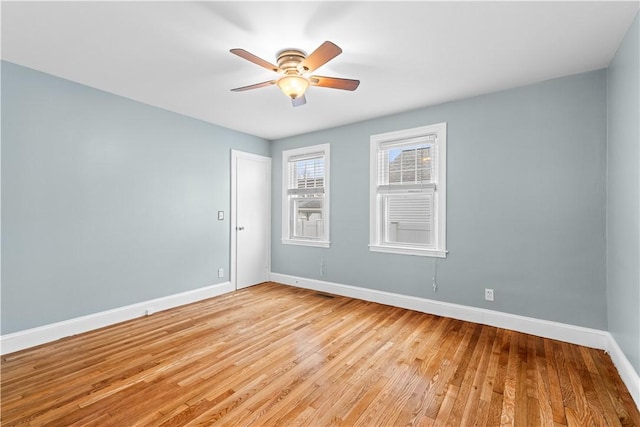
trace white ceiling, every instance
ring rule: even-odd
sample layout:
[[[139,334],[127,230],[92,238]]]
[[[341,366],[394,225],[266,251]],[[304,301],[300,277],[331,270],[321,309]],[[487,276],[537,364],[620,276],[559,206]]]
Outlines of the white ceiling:
[[[539,2],[177,2],[2,2],[2,59],[158,107],[268,139],[276,139],[596,69],[607,67],[639,8],[639,1]],[[293,108],[290,101],[274,86],[243,92],[230,92],[232,88],[273,79],[278,75],[229,53],[230,48],[242,48],[273,63],[278,50],[292,46],[310,52],[327,39],[342,47],[343,53],[316,71],[320,75],[360,79],[360,87],[354,92],[316,87],[308,89],[306,106]]]

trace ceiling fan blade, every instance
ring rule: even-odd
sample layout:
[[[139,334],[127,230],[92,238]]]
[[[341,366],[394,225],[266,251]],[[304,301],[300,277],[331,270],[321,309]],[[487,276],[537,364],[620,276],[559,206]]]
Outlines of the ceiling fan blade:
[[[259,83],[241,87],[231,89],[231,91],[237,92],[249,90],[269,86],[275,84],[277,80],[270,80],[272,81],[267,81]]]
[[[278,72],[280,71],[279,67],[243,49],[236,48],[230,50],[230,52],[240,57],[256,64],[271,71]]]
[[[312,76],[308,78],[312,86],[317,86],[337,89],[353,91],[359,86],[360,81],[358,80],[338,78],[332,77],[316,76]]]
[[[306,99],[304,95],[303,95],[291,100],[293,101],[292,102],[293,107],[296,107],[301,106],[306,104]]]
[[[330,41],[326,41],[300,63],[298,67],[302,73],[312,72],[340,54],[342,53],[342,49]]]

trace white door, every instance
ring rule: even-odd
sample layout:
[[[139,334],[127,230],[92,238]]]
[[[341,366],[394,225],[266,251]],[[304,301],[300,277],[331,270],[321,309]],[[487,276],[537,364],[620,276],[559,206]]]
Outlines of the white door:
[[[239,289],[267,281],[270,268],[270,214],[271,158],[232,150],[232,205],[231,220],[232,234],[231,241],[232,245],[231,262],[231,281]]]

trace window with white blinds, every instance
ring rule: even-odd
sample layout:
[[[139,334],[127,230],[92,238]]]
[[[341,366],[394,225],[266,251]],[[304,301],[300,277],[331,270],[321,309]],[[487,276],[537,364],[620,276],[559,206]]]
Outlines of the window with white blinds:
[[[370,250],[375,251],[415,255],[446,257],[445,227],[446,221],[446,123],[371,136],[370,217]]]
[[[325,247],[329,246],[328,192],[329,188],[329,144],[283,151],[283,216],[282,239],[283,243]]]

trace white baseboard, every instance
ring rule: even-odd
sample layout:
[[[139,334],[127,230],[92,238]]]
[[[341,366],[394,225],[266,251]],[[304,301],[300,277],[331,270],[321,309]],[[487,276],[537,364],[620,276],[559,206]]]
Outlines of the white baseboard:
[[[0,354],[6,354],[60,339],[66,337],[86,332],[164,310],[210,298],[235,290],[230,282],[222,283],[150,300],[101,312],[75,318],[0,336]]]
[[[447,317],[493,326],[607,351],[639,409],[640,409],[640,378],[610,333],[605,331],[485,309],[381,291],[276,273],[271,273],[270,277],[272,281],[302,288],[314,290],[413,310],[435,315]]]
[[[625,384],[638,408],[640,411],[640,375],[635,370],[613,336],[608,332],[608,344],[606,349],[618,371],[622,380]]]
[[[394,306],[446,317],[513,330],[534,335],[605,350],[608,348],[608,332],[599,330],[544,320],[479,308],[376,290],[274,273],[270,273],[272,281],[295,286]]]

